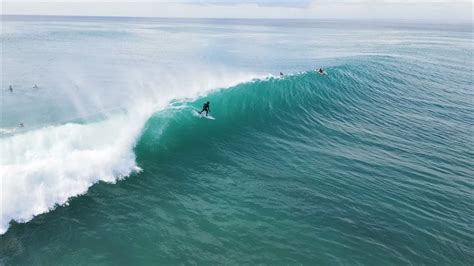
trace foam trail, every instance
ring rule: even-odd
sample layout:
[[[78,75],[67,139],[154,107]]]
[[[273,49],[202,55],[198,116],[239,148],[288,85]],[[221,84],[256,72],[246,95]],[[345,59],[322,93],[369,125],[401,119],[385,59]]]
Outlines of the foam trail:
[[[211,74],[202,76],[199,81],[190,79],[185,81],[170,83],[157,89],[151,84],[139,84],[147,89],[138,91],[133,97],[134,101],[124,113],[115,114],[102,121],[88,124],[76,124],[70,123],[57,126],[50,126],[6,137],[0,139],[2,154],[0,162],[1,189],[2,193],[1,200],[0,235],[6,232],[10,221],[27,222],[37,215],[52,209],[57,205],[65,204],[70,197],[85,193],[91,185],[99,181],[114,182],[119,179],[127,176],[134,171],[140,171],[136,164],[133,148],[147,119],[156,111],[166,108],[168,102],[177,98],[196,98],[213,89],[222,88],[253,79],[254,75],[245,74],[241,75],[232,75],[230,79],[220,75],[216,79]]]

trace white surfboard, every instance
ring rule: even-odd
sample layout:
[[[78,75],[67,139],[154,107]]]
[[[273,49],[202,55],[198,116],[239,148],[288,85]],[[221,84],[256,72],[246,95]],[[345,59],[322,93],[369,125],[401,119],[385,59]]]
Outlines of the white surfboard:
[[[201,117],[207,119],[211,120],[215,120],[215,118],[210,115],[207,115],[207,117],[204,113],[202,116],[201,114]]]
[[[198,117],[207,119],[211,120],[215,120],[215,118],[213,116],[209,115],[205,116],[207,115],[205,113],[201,113],[201,114],[196,110],[195,109],[195,113]]]
[[[320,70],[315,70],[315,72],[323,76],[328,74],[326,73],[328,72],[324,71],[322,73],[318,71]]]

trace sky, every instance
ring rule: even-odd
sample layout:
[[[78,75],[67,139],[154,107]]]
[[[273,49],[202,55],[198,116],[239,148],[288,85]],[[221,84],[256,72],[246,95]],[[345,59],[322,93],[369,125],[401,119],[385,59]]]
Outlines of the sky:
[[[472,1],[460,0],[239,0],[143,0],[139,1],[127,0],[98,0],[2,0],[1,14],[47,15],[112,16],[153,17],[228,18],[285,18],[308,19],[372,19],[395,20],[423,20],[439,22],[448,21],[457,21],[472,22],[472,16],[473,6]]]

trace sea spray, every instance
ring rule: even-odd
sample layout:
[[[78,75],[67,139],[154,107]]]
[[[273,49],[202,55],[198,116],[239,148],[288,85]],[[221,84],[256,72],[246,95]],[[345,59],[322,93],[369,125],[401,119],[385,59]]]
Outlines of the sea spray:
[[[133,147],[147,119],[155,112],[166,108],[170,101],[177,98],[194,99],[216,89],[229,87],[230,85],[252,80],[259,76],[250,74],[220,75],[216,76],[208,75],[203,71],[199,79],[178,80],[167,79],[169,86],[163,86],[164,82],[157,86],[163,89],[158,92],[152,82],[134,83],[136,90],[132,94],[125,112],[112,113],[102,121],[82,124],[70,123],[54,126],[48,126],[1,138],[0,143],[2,151],[0,170],[2,185],[2,210],[0,220],[0,233],[7,231],[9,221],[26,222],[35,216],[67,202],[70,197],[85,193],[89,187],[98,181],[113,182],[128,175],[133,171],[138,171],[133,151]],[[140,77],[135,73],[134,77]]]
[[[119,177],[114,175],[141,167],[140,173],[115,184],[99,181],[81,196],[70,198],[67,203],[26,223],[12,223],[7,232],[0,236],[0,265],[50,265],[249,264],[364,264],[390,265],[421,264],[472,265],[474,256],[472,245],[473,141],[472,24],[464,25],[350,21],[250,20],[65,17],[22,17],[11,20],[4,16],[2,22],[3,70],[0,74],[5,90],[13,83],[14,93],[0,93],[2,106],[1,135],[2,178],[6,167],[16,166],[14,157],[28,166],[35,164],[24,158],[54,158],[45,142],[60,147],[56,138],[39,134],[58,134],[81,155],[96,150],[97,164],[89,162],[96,158],[80,159],[93,166],[97,180],[108,171],[112,183]],[[35,185],[15,184],[2,187],[2,207],[14,209],[7,204],[23,206],[20,198],[4,198],[3,193],[9,189],[42,190],[41,178],[68,180],[51,170],[52,175],[30,179]],[[242,81],[242,73],[270,73],[286,76],[242,84],[208,94],[203,92],[212,86],[226,88]],[[209,99],[214,120],[197,119],[191,113]],[[32,147],[30,152],[19,144],[13,149],[3,149],[3,141],[16,142],[20,139]],[[141,126],[128,116],[140,111],[151,114]],[[60,170],[71,178],[81,174],[74,164]],[[40,150],[32,139],[23,139],[23,134],[45,140]],[[136,135],[112,130],[127,131],[128,123],[138,129]],[[329,75],[321,76],[313,71],[322,66]],[[71,131],[90,132],[87,140],[81,140],[80,134]],[[75,151],[64,152],[70,159]],[[25,128],[13,130],[20,122]],[[100,134],[117,137],[113,141]],[[120,141],[124,148],[115,148]]]

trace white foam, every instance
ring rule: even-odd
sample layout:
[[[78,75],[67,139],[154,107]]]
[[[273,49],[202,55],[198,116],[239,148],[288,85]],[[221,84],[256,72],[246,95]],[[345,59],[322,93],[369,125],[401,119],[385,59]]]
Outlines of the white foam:
[[[30,221],[34,216],[48,211],[59,205],[65,204],[69,198],[85,193],[91,185],[99,181],[112,182],[129,175],[134,171],[140,171],[136,164],[133,148],[148,118],[155,112],[166,107],[170,100],[182,98],[195,98],[203,95],[211,89],[222,88],[256,78],[254,75],[244,74],[228,76],[221,73],[209,72],[185,79],[176,79],[177,76],[163,76],[155,81],[140,82],[144,77],[132,73],[130,81],[134,88],[130,103],[125,112],[112,115],[102,121],[89,124],[68,124],[45,127],[0,138],[1,151],[0,166],[1,201],[0,216],[0,234],[5,233],[11,220],[22,222]]]
[[[17,127],[13,127],[9,128],[0,128],[0,136],[3,135],[7,135],[15,133],[18,129]]]

